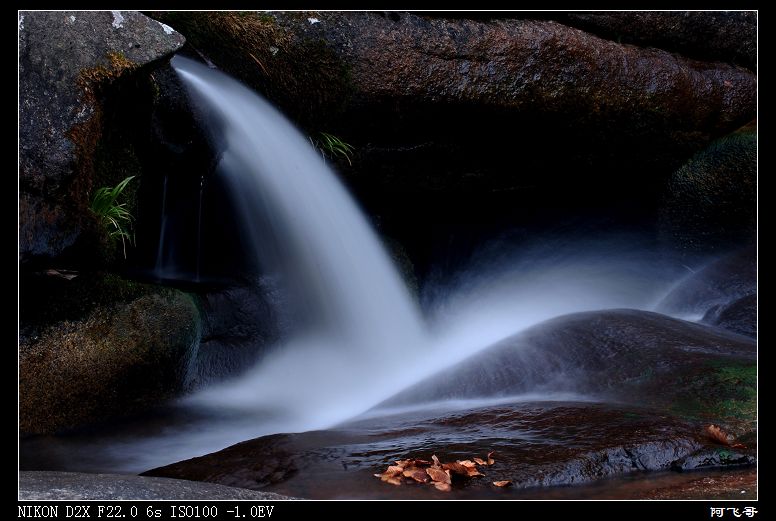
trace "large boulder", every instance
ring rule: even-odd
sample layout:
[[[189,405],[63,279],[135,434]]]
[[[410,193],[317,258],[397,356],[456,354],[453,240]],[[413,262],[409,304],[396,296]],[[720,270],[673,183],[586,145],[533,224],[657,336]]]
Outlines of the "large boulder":
[[[183,37],[169,27],[136,12],[118,11],[21,11],[18,16],[19,34],[20,125],[19,204],[20,219],[19,252],[23,261],[39,256],[55,257],[76,243],[80,236],[96,224],[88,209],[89,198],[93,185],[95,150],[103,132],[104,96],[109,88],[164,60],[184,44]],[[129,103],[128,97],[122,97],[122,103]]]
[[[683,321],[656,313],[633,310],[607,310],[570,314],[546,321],[478,353],[403,391],[386,402],[389,407],[451,399],[480,399],[484,397],[518,395],[522,393],[574,393],[643,406],[657,407],[681,416],[721,423],[740,434],[753,433],[756,413],[756,343],[750,339],[710,326]]]
[[[638,471],[742,466],[754,463],[753,451],[723,450],[703,434],[703,428],[698,424],[667,416],[660,411],[616,405],[576,402],[525,402],[517,399],[513,403],[467,408],[429,408],[415,413],[379,415],[349,422],[331,430],[266,436],[237,444],[214,453],[150,470],[142,475],[194,480],[316,499],[368,498],[373,499],[484,499],[489,498],[532,499],[543,497],[543,487],[576,485]],[[430,459],[433,453],[443,462],[482,457],[495,450],[495,465],[478,467],[483,476],[473,480],[460,480],[454,475],[452,493],[439,493],[433,487],[414,484],[393,487],[372,476],[399,460],[410,458]],[[503,492],[491,484],[498,480],[511,480],[513,487]],[[604,498],[621,497],[608,489],[602,494]],[[721,452],[725,461],[710,462]]]
[[[562,18],[565,22],[617,41],[661,48],[704,60],[737,63],[755,71],[757,60],[757,11],[610,11],[569,13]]]
[[[622,141],[627,139],[633,152],[647,159],[665,151],[633,144],[637,139],[659,142],[673,151],[692,149],[749,121],[755,114],[756,77],[751,71],[727,64],[698,62],[661,50],[616,43],[552,21],[507,19],[490,21],[433,18],[404,13],[391,16],[365,12],[289,13],[206,13],[177,12],[152,14],[185,34],[192,45],[212,63],[263,92],[302,125],[312,128],[345,122],[352,137],[359,136],[359,128],[368,128],[372,148],[389,144],[417,154],[418,145],[428,145],[430,128],[436,139],[460,137],[471,144],[479,143],[477,134],[491,134],[486,121],[503,111],[514,143],[521,142],[528,129],[535,132],[545,128],[542,120],[551,120],[556,142],[577,128]],[[473,111],[479,113],[481,129],[466,128]],[[444,110],[455,110],[457,122],[444,119]]]
[[[661,202],[659,215],[661,240],[688,254],[707,253],[726,249],[754,239],[757,222],[757,137],[755,125],[748,125],[738,131],[715,141],[692,157],[668,179]]]
[[[369,214],[378,216],[384,233],[403,242],[414,261],[428,249],[428,235],[439,236],[441,223],[465,222],[467,226],[493,227],[566,218],[603,207],[651,219],[665,179],[699,149],[751,120],[755,114],[756,75],[748,69],[726,63],[699,61],[663,50],[618,43],[551,20],[450,18],[408,13],[345,12],[267,13],[166,12],[150,14],[187,36],[189,55],[205,60],[262,93],[312,137],[320,131],[334,133],[356,148],[351,164],[343,160],[336,165]]]
[[[20,431],[24,434],[41,434],[83,426],[138,412],[158,404],[181,390],[188,378],[196,353],[200,336],[199,312],[191,296],[176,290],[143,286],[122,303],[96,305],[84,318],[56,322],[31,333],[22,340],[19,349],[19,415]]]

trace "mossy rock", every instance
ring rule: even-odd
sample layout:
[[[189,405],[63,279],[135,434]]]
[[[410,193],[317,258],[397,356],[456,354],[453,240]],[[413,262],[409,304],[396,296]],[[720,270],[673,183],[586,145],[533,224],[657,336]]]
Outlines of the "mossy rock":
[[[199,312],[191,296],[177,290],[158,288],[121,304],[95,306],[83,319],[72,321],[66,320],[49,326],[38,336],[25,341],[20,345],[19,382],[20,431],[25,434],[49,433],[79,427],[138,412],[176,394],[181,388],[197,349],[200,335]]]
[[[663,240],[687,252],[706,252],[722,250],[753,237],[756,229],[757,157],[757,134],[748,126],[743,129],[713,142],[706,148],[695,155],[670,177],[660,211],[660,233]]]

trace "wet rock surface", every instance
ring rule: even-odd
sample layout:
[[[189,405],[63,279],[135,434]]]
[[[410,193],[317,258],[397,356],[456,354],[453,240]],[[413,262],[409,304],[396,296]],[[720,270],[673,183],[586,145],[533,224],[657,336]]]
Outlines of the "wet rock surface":
[[[729,427],[748,433],[753,428],[756,388],[756,345],[752,340],[717,328],[676,319],[655,313],[632,310],[608,310],[567,315],[542,323],[476,354],[389,399],[387,406],[437,400],[474,398],[488,396],[507,396],[528,392],[570,392],[594,395],[644,406],[656,406],[683,416],[727,421]]]
[[[713,444],[703,436],[702,425],[677,419],[652,410],[591,403],[529,402],[443,412],[430,410],[351,422],[335,430],[269,436],[241,443],[213,454],[155,469],[144,474],[197,480],[315,498],[417,498],[450,497],[429,487],[417,486],[391,486],[373,477],[394,460],[410,457],[429,458],[434,453],[443,461],[485,456],[489,451],[496,451],[494,466],[479,468],[486,476],[454,485],[452,497],[493,497],[497,494],[525,494],[530,488],[586,483],[620,474],[646,470],[668,470],[677,461]],[[495,490],[492,481],[512,480],[512,490]]]
[[[748,331],[754,331],[756,326],[756,308],[751,305],[756,303],[757,281],[757,266],[756,247],[752,245],[733,253],[725,256],[708,264],[700,270],[689,275],[674,288],[659,304],[657,308],[661,312],[687,316],[724,327],[728,324],[731,330],[744,334]]]
[[[398,459],[439,457],[443,461],[479,457],[496,450],[497,465],[480,469],[486,476],[454,486],[454,497],[489,497],[495,493],[492,481],[511,480],[514,492],[498,492],[530,495],[547,487],[586,483],[636,472],[750,467],[756,463],[756,346],[750,339],[710,326],[686,322],[655,313],[630,310],[609,310],[568,315],[539,324],[411,387],[365,416],[333,429],[296,434],[276,434],[241,443],[218,452],[148,471],[148,475],[191,479],[315,498],[350,497],[401,498],[433,497],[441,492],[410,486],[394,487],[369,477]],[[734,441],[721,442],[708,432],[711,424],[722,426]],[[558,401],[558,392],[591,401]],[[535,401],[537,396],[547,396],[549,401]]]
[[[28,471],[19,473],[19,499],[29,501],[68,500],[170,500],[193,499],[222,500],[277,500],[294,499],[272,493],[260,492],[179,480],[108,474],[93,474],[62,472],[48,472]]]

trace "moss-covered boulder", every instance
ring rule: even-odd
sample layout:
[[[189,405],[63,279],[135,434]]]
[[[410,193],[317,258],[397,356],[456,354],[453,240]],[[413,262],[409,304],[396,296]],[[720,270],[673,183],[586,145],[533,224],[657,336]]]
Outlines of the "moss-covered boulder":
[[[95,423],[138,412],[172,396],[181,389],[198,346],[200,331],[199,313],[192,296],[176,290],[143,286],[124,303],[96,305],[81,319],[56,322],[23,339],[19,355],[19,413],[20,431],[24,434],[48,433]]]
[[[168,57],[184,44],[184,38],[172,29],[137,12],[119,11],[21,11],[18,16],[19,38],[19,129],[20,149],[19,208],[20,216],[19,245],[21,260],[26,261],[36,257],[55,257],[74,245],[84,232],[95,226],[88,209],[89,196],[92,188],[96,146],[103,132],[104,112],[103,96],[105,89],[136,74]],[[129,102],[125,92],[122,100]]]
[[[713,142],[706,148],[696,154],[670,177],[666,187],[660,212],[660,233],[664,242],[671,244],[688,253],[705,253],[713,251],[723,251],[733,245],[753,239],[756,227],[757,168],[757,134],[755,125],[748,125],[740,130]]]

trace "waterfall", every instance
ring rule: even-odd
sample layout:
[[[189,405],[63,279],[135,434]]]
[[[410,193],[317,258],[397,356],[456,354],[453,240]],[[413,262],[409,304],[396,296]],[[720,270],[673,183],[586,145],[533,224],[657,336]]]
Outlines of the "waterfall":
[[[395,376],[403,363],[426,345],[424,327],[420,312],[374,231],[348,192],[304,136],[271,105],[237,81],[186,58],[175,57],[173,65],[209,122],[210,129],[223,148],[217,173],[225,178],[255,254],[266,270],[278,272],[301,305],[310,325],[306,332],[291,340],[239,381],[209,389],[190,399],[217,406],[271,409],[290,417],[303,418],[307,428],[322,427],[364,410],[386,395],[399,389],[402,379]]]

